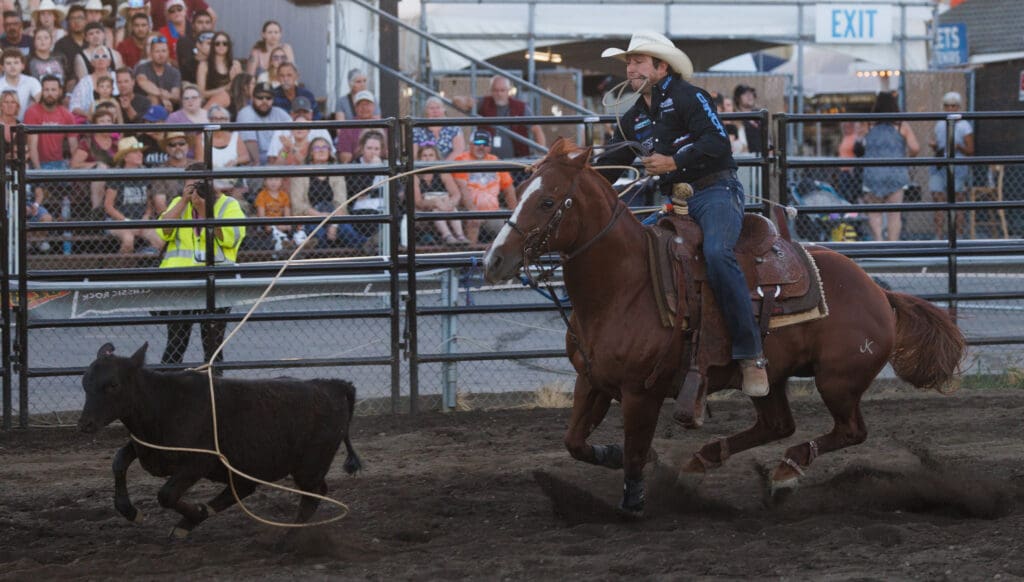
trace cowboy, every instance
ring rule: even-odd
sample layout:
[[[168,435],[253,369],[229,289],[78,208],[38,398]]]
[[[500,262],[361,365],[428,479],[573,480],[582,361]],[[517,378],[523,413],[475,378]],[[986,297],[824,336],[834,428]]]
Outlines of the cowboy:
[[[708,282],[727,325],[732,344],[732,358],[740,362],[743,393],[755,397],[766,396],[769,390],[760,332],[754,317],[747,284],[733,252],[742,226],[744,191],[737,177],[728,134],[716,114],[711,96],[704,90],[689,83],[693,70],[691,60],[667,38],[656,32],[639,31],[634,34],[627,49],[608,48],[601,57],[614,57],[626,62],[626,74],[632,89],[641,96],[623,115],[611,143],[627,140],[639,143],[643,151],[641,158],[648,175],[658,176],[660,190],[669,196],[675,184],[690,183],[694,192],[689,201],[689,214],[701,227],[704,233],[703,250],[707,266]],[[599,164],[627,165],[635,154],[628,149],[617,149],[602,156]],[[620,169],[601,172],[613,183],[622,173]]]

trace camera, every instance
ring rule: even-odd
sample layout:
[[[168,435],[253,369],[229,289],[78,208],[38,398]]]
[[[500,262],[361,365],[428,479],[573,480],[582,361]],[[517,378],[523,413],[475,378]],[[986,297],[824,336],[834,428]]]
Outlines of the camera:
[[[209,187],[206,181],[199,181],[191,185],[193,194],[202,198],[205,200],[208,196],[210,192]]]

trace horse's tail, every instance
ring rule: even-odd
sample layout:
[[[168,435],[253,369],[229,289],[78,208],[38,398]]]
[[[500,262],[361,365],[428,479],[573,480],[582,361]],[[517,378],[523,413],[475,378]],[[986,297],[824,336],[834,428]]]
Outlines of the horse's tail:
[[[896,344],[890,359],[896,374],[902,379],[919,388],[935,390],[943,394],[955,391],[958,386],[954,381],[960,370],[960,366],[964,353],[966,341],[960,329],[951,316],[928,301],[904,293],[885,291],[888,301],[895,311],[897,319],[896,328]]]

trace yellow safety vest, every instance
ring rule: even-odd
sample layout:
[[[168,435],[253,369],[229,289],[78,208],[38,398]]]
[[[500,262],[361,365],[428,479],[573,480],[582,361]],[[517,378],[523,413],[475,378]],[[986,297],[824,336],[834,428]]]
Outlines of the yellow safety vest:
[[[158,236],[168,242],[160,268],[169,268],[202,266],[206,264],[205,253],[206,249],[205,228],[181,227],[175,228],[170,235],[165,234],[164,229],[157,227]],[[245,235],[245,226],[237,226],[222,227],[223,241],[214,240],[215,264],[235,264],[238,249]],[[246,217],[238,201],[228,195],[221,195],[214,204],[214,217],[218,219],[230,219]],[[189,202],[181,216],[185,218],[193,216],[193,208]],[[169,204],[168,209],[172,208],[181,197],[177,197]]]

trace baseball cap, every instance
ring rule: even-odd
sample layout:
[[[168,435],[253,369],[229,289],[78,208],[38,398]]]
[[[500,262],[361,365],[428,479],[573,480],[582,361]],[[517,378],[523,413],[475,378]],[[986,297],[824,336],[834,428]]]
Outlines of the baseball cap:
[[[962,97],[958,92],[952,91],[944,94],[942,100],[942,105],[962,105]]]
[[[295,99],[291,101],[290,112],[307,111],[312,112],[313,108],[311,103],[307,97],[299,95]]]
[[[260,94],[265,94],[273,96],[274,92],[273,88],[271,84],[267,82],[260,82],[255,85],[253,92],[253,96]]]
[[[475,145],[485,145],[490,146],[492,137],[490,133],[484,130],[475,130],[472,136],[472,143]]]
[[[91,22],[85,25],[84,32],[88,32],[92,30],[98,30],[103,31],[105,30],[103,24],[99,22]]]
[[[210,41],[214,38],[215,33],[211,31],[207,31],[199,34],[197,38],[200,41]]]
[[[167,110],[162,105],[152,105],[143,116],[143,119],[148,122],[162,122],[166,120],[169,114]]]
[[[376,100],[374,94],[370,91],[364,90],[359,92],[355,95],[354,102],[357,103],[364,100],[368,100],[376,104]]]

